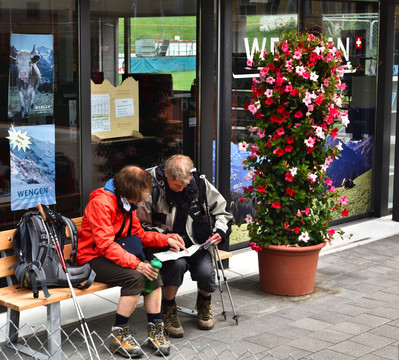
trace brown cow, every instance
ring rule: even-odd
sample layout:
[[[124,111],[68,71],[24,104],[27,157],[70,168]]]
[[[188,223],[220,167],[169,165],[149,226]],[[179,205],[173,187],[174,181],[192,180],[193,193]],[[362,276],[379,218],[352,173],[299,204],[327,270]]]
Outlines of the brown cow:
[[[21,117],[25,117],[25,115],[32,115],[34,112],[35,93],[40,83],[41,77],[40,71],[36,64],[41,58],[39,54],[35,54],[35,46],[34,44],[32,52],[25,50],[17,51],[13,45],[12,48],[12,52],[16,57],[10,56],[11,63],[17,66],[18,75],[16,80],[21,106]]]

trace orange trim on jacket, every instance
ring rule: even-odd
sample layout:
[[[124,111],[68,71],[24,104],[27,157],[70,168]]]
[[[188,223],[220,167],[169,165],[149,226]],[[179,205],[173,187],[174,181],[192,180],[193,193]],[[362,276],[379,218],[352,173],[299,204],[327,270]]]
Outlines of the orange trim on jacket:
[[[123,223],[123,216],[122,212],[118,207],[115,195],[101,188],[94,191],[90,194],[90,199],[83,216],[81,228],[78,233],[78,242],[77,263],[80,265],[84,264],[96,257],[103,256],[117,264],[123,267],[129,267],[134,269],[140,261],[137,257],[123,249],[119,244],[114,241],[115,234],[119,231]],[[132,222],[131,235],[137,235],[141,240],[144,247],[154,246],[159,247],[168,246],[168,236],[157,232],[145,231],[142,227],[139,220],[136,215],[136,211],[132,211]],[[128,232],[129,220],[127,214],[125,214],[126,219],[124,228],[120,238],[126,237]]]

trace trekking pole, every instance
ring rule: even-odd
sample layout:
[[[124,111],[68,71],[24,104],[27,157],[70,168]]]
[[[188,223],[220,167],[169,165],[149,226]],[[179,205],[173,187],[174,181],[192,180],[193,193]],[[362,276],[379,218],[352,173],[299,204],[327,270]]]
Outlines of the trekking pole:
[[[61,266],[64,272],[69,286],[73,301],[81,327],[84,340],[86,342],[87,348],[89,352],[90,359],[93,359],[91,346],[94,350],[94,352],[98,360],[100,360],[100,358],[95,345],[86,321],[82,310],[78,301],[72,284],[70,279],[68,270],[63,254],[54,226],[53,222],[56,221],[56,217],[54,213],[51,217],[53,221],[48,220],[45,212],[41,204],[38,204],[36,207],[42,217],[44,227],[49,234],[49,236],[55,248],[60,261]],[[45,225],[47,221],[48,226]],[[88,336],[90,340],[89,344]]]
[[[217,245],[214,245],[212,250],[216,259],[217,263],[218,263],[225,283],[229,298],[232,307],[233,313],[234,314],[232,319],[235,320],[237,325],[238,325],[238,321],[239,315],[236,313],[233,301],[229,287],[226,276],[225,277],[224,268],[220,256]]]
[[[223,296],[223,290],[220,282],[219,269],[220,268],[226,287],[231,304],[233,312],[233,320],[235,320],[238,326],[238,320],[239,316],[236,313],[228,283],[224,272],[224,268],[221,260],[217,245],[211,245],[211,256],[213,255],[216,265],[216,270],[219,284],[219,288],[221,297],[222,307],[223,311],[222,314],[226,320],[226,313],[224,305]],[[213,233],[213,226],[209,208],[206,193],[204,199],[204,203],[205,211],[208,222],[210,228],[210,232]],[[201,178],[200,186],[205,186],[205,175],[200,175],[200,180]]]
[[[222,314],[221,312],[222,316],[223,314],[225,321],[227,317],[227,312],[226,312],[224,303],[223,294],[223,290],[221,282],[221,280],[219,272],[219,267],[215,253],[215,248],[211,246],[211,256],[212,256],[214,260],[216,273],[218,282],[218,286],[220,294],[222,307]]]

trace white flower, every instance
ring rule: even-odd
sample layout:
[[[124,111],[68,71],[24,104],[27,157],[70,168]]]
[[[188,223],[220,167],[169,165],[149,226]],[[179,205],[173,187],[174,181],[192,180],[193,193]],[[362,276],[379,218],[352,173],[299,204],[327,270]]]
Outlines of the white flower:
[[[310,76],[310,80],[315,81],[317,81],[319,76],[319,75],[316,74],[316,72],[311,72]]]
[[[322,127],[318,126],[315,127],[315,132],[316,136],[320,138],[321,139],[325,139],[325,135],[323,130]]]
[[[335,146],[338,150],[342,151],[343,150],[342,143],[340,142]]]
[[[238,145],[239,149],[240,150],[244,152],[248,150],[247,149],[249,145],[249,144],[244,141],[242,143],[241,141]]]
[[[290,172],[292,176],[295,176],[297,173],[297,167],[294,167],[290,169]]]
[[[349,123],[350,122],[347,114],[346,114],[342,116],[341,119],[342,124],[343,124],[346,128]]]
[[[298,240],[301,241],[305,242],[305,243],[309,240],[309,236],[308,232],[302,232],[300,236],[299,234]]]

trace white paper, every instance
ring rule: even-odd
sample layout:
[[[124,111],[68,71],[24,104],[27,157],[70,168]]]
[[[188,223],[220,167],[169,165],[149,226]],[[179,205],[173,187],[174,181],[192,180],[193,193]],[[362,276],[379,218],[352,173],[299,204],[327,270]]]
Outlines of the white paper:
[[[110,111],[110,94],[92,94],[91,97],[91,128],[92,132],[106,132],[111,130]]]
[[[133,98],[126,98],[122,99],[116,99],[115,102],[115,116],[116,118],[129,117],[133,117],[134,115],[134,103]]]
[[[172,260],[176,260],[182,257],[188,257],[193,255],[197,250],[201,248],[202,245],[201,245],[195,244],[197,245],[193,245],[188,248],[187,247],[188,252],[182,250],[178,252],[170,250],[162,252],[156,253],[153,255],[156,257],[162,262]]]

